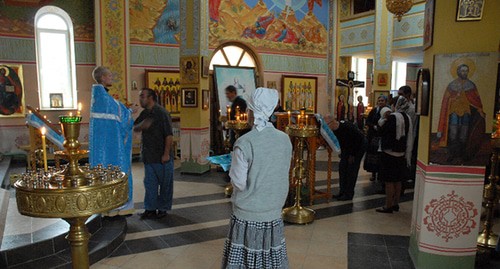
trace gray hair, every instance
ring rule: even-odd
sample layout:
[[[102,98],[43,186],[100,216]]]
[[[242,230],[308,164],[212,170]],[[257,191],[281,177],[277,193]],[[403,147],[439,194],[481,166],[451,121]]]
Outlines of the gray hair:
[[[110,69],[104,66],[99,66],[95,68],[92,73],[93,78],[97,83],[101,84],[102,82],[102,76],[109,72],[109,73],[111,72]]]

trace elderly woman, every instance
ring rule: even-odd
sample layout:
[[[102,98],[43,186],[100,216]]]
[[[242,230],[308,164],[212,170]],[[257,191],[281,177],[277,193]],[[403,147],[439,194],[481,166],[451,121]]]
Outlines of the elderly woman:
[[[277,104],[278,100],[278,91],[271,89],[257,87],[248,103],[249,114],[249,123],[253,126],[251,131],[239,138],[235,143],[232,155],[231,169],[229,173],[234,190],[232,195],[233,213],[230,222],[230,227],[224,248],[222,268],[288,268],[288,261],[284,233],[284,226],[281,217],[281,213],[289,188],[289,181],[288,176],[292,152],[292,147],[289,137],[284,133],[276,129],[268,120]]]
[[[379,132],[381,135],[381,145],[382,153],[380,165],[379,177],[385,182],[386,198],[385,206],[375,210],[381,213],[391,213],[394,211],[399,211],[399,202],[402,185],[402,181],[407,179],[408,172],[408,168],[411,163],[411,155],[413,140],[412,122],[407,113],[410,107],[408,100],[403,96],[399,96],[395,108],[395,112],[391,114],[386,118],[381,118],[378,125],[380,126]]]
[[[367,152],[364,161],[363,168],[367,171],[372,173],[370,180],[373,181],[377,179],[377,174],[379,170],[380,158],[380,154],[378,151],[380,139],[380,135],[378,133],[378,127],[377,123],[380,118],[380,111],[385,107],[387,107],[387,97],[383,95],[380,95],[377,100],[377,106],[370,111],[366,120],[366,124],[368,127],[367,135],[368,145]]]

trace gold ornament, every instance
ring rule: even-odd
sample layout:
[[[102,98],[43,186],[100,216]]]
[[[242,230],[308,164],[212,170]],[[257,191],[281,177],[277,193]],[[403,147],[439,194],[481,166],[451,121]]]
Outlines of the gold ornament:
[[[55,152],[56,155],[68,160],[68,164],[61,168],[51,167],[47,169],[38,171],[30,170],[19,176],[14,184],[16,191],[16,198],[18,210],[22,215],[44,218],[62,218],[70,224],[70,230],[67,237],[71,246],[72,268],[79,269],[89,268],[88,245],[90,235],[85,224],[86,220],[93,214],[109,211],[122,205],[128,200],[128,177],[125,173],[121,172],[119,167],[110,165],[106,168],[101,165],[91,168],[88,164],[83,167],[79,166],[78,160],[87,155],[88,151],[80,149],[79,137],[81,116],[60,116],[61,125],[65,138],[63,145],[66,150]]]
[[[393,13],[397,18],[399,23],[401,20],[403,15],[409,11],[413,5],[413,1],[411,0],[386,0],[386,6],[389,12]]]

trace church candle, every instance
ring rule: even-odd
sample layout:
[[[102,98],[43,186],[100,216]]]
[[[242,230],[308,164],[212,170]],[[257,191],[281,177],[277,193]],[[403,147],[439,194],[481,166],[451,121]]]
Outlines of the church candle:
[[[299,128],[300,126],[301,120],[301,116],[299,115],[298,114],[297,125]]]
[[[45,127],[42,127],[41,130],[42,145],[43,155],[44,171],[46,172],[48,171],[47,164],[46,144],[45,137],[46,130]]]
[[[240,121],[240,116],[238,116],[240,115],[236,116],[236,121]]]
[[[229,117],[231,110],[230,106],[228,104],[226,107],[227,117]]]
[[[309,127],[308,126],[308,115],[306,115],[305,118],[305,128]]]
[[[288,111],[288,125],[291,125],[291,111]]]
[[[78,104],[77,116],[80,116],[81,115],[82,105],[80,101]]]
[[[496,129],[494,133],[492,134],[492,138],[500,138],[500,110],[498,113],[497,111],[496,118]]]

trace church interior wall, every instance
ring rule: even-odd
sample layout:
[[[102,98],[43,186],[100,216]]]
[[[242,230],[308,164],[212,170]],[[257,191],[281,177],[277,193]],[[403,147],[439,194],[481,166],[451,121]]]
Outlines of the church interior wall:
[[[257,52],[261,54],[262,64],[264,71],[264,82],[275,81],[277,89],[281,89],[281,81],[282,75],[314,76],[318,78],[318,100],[328,100],[326,75],[327,71],[326,48],[326,27],[315,22],[320,34],[316,42],[308,41],[299,51],[292,44],[284,44],[271,40],[262,42],[257,39],[248,43],[257,47]],[[0,7],[0,40],[3,45],[0,51],[0,63],[15,64],[22,64],[24,75],[25,103],[35,107],[39,107],[34,34],[33,26],[35,13],[43,5],[35,6],[11,6],[1,2]],[[136,81],[138,90],[144,87],[144,74],[146,69],[178,70],[179,44],[160,43],[154,40],[155,24],[145,24],[137,26],[134,22],[145,21],[146,15],[137,13],[135,9],[139,3],[150,5],[160,1],[136,1],[130,0],[130,6],[131,66],[130,81]],[[90,90],[93,83],[91,72],[95,65],[94,21],[93,9],[94,1],[90,0],[79,1],[75,4],[60,0],[53,0],[50,4],[60,7],[70,15],[74,24],[77,85],[77,95],[80,100],[90,100]],[[4,153],[19,153],[16,144],[27,144],[28,132],[23,118],[2,118],[0,122],[2,139],[0,146],[0,151]],[[315,13],[318,17],[323,16],[328,9],[328,1],[324,1],[322,8],[315,5]],[[57,123],[57,117],[62,111],[44,111],[50,121]],[[317,108],[318,113],[328,113],[328,102],[320,101]],[[129,102],[138,103],[138,93],[131,90]],[[211,37],[211,48],[219,42],[223,42],[227,37],[215,38]],[[88,107],[84,106],[82,112],[85,124],[88,124]],[[83,125],[82,132],[82,140],[86,139],[87,128]],[[242,1],[249,5],[256,5],[258,1]],[[172,11],[160,9],[164,15]],[[175,40],[176,36],[172,36],[170,41]],[[175,4],[176,1],[168,1]],[[147,40],[143,39],[145,35]]]
[[[431,97],[430,104],[432,104],[434,98],[442,98],[440,97],[433,97],[432,93],[434,81],[441,78],[434,76],[434,58],[436,54],[441,54],[479,52],[499,52],[500,22],[500,1],[485,1],[481,20],[464,22],[455,20],[457,9],[457,2],[449,3],[446,1],[435,1],[436,6],[435,10],[439,12],[434,14],[434,23],[433,44],[425,51],[423,65],[424,68],[429,68],[431,76]],[[421,145],[429,145],[430,141],[430,121],[431,117],[421,117],[421,125],[419,141],[422,141]],[[419,146],[418,157],[424,163],[428,163],[429,151],[429,147],[425,146]],[[486,132],[491,131],[492,120],[486,120]],[[485,111],[489,119],[493,119],[493,110]],[[494,102],[493,100],[482,100],[484,106],[484,102]],[[494,86],[490,89],[483,89],[490,91],[495,91]],[[436,27],[436,25],[441,25],[446,27]],[[437,112],[431,112],[430,115]],[[490,107],[494,107],[489,103]]]

